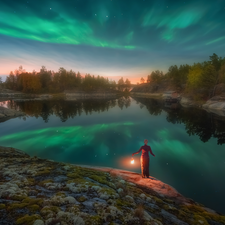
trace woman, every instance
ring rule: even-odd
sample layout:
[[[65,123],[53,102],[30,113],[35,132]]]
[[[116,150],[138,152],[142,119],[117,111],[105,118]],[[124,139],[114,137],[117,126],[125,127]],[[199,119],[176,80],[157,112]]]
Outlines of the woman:
[[[146,138],[144,141],[145,145],[141,147],[138,151],[132,154],[133,157],[136,154],[140,153],[140,151],[142,151],[141,160],[141,166],[142,174],[142,178],[145,178],[145,175],[148,179],[149,177],[149,156],[148,152],[155,157],[155,156],[152,151],[150,146],[147,145],[148,141]]]

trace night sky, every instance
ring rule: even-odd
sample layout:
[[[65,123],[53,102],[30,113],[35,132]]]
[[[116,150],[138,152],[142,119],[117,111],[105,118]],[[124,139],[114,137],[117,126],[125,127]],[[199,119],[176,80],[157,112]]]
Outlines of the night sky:
[[[0,0],[0,75],[7,75],[21,65],[29,72],[33,70],[39,71],[43,64],[49,70],[57,71],[61,67],[70,70],[79,71],[83,74],[87,73],[104,76],[117,80],[122,76],[130,79],[134,84],[143,76],[144,78],[154,70],[158,69],[166,72],[171,65],[189,64],[209,60],[209,56],[215,53],[219,56],[225,57],[225,0],[216,0],[212,1],[198,0],[179,1],[175,0],[164,1],[160,0],[67,0],[60,1],[39,0]]]

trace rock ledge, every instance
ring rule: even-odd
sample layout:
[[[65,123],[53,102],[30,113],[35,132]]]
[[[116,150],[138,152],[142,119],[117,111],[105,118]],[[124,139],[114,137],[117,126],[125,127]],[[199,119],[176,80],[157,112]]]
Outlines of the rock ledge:
[[[149,180],[140,178],[140,174],[122,170],[118,170],[110,168],[102,168],[73,165],[66,163],[56,162],[36,157],[31,157],[25,153],[16,149],[4,147],[0,147],[0,224],[4,224],[48,225],[54,224],[63,225],[72,224],[87,225],[102,224],[107,225],[111,224],[146,225],[179,224],[177,225],[200,224],[220,225],[225,224],[225,217],[193,201],[182,196],[174,189],[168,185],[152,177]]]

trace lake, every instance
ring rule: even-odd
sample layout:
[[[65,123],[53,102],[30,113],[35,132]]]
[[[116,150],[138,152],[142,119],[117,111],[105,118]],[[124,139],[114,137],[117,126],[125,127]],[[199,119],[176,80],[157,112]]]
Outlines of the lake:
[[[25,117],[12,119],[0,123],[0,145],[13,147],[24,151],[31,155],[58,161],[86,165],[108,167],[123,169],[140,173],[140,154],[134,156],[134,166],[130,163],[132,153],[136,152],[143,144],[144,139],[148,139],[151,147],[156,157],[150,156],[150,175],[172,186],[185,196],[191,198],[200,203],[221,213],[225,214],[225,145],[225,119],[197,108],[184,108],[176,104],[166,105],[161,101],[156,99],[122,97],[117,99],[66,101],[62,100],[40,101],[26,101],[22,102],[8,101],[1,104],[10,108],[19,109],[26,113]]]

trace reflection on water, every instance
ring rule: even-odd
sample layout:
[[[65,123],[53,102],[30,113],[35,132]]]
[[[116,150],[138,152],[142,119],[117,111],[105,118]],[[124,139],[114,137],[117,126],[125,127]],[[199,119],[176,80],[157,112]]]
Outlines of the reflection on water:
[[[49,101],[21,101],[23,102],[8,101],[4,103],[7,107],[25,112],[29,116],[42,117],[45,122],[48,122],[50,115],[56,115],[63,122],[70,118],[74,118],[76,116],[80,116],[83,112],[87,115],[93,113],[91,112],[96,112],[100,113],[108,110],[118,105],[120,109],[126,108],[130,106],[131,99],[128,97],[120,97],[122,98],[109,100],[105,99],[96,99],[92,100],[88,99],[84,100],[72,101],[57,100]]]
[[[201,141],[206,142],[211,138],[217,138],[217,144],[221,145],[225,143],[225,118],[213,114],[208,113],[204,110],[197,108],[183,108],[177,103],[173,103],[169,104],[158,99],[140,98],[135,97],[134,99],[141,109],[146,107],[149,113],[154,116],[161,115],[162,112],[166,112],[166,118],[169,123],[178,124],[184,124],[186,132],[190,135],[198,135]],[[117,106],[121,109],[130,107],[131,101],[131,97],[120,97],[122,98],[109,100],[105,99],[98,99],[92,100],[88,99],[84,100],[72,101],[57,100],[53,101],[27,101],[21,102],[9,101],[1,102],[0,105],[6,107],[23,111],[29,116],[40,117],[47,123],[51,114],[59,117],[62,122],[64,122],[73,117],[80,116],[83,112],[87,115],[93,112],[101,113]]]
[[[196,108],[183,108],[178,105],[170,105],[156,99],[138,98],[124,98],[104,100],[65,101],[61,100],[39,101],[27,101],[21,102],[9,101],[5,104],[10,108],[19,109],[27,114],[26,120],[16,118],[0,123],[0,145],[14,147],[23,150],[31,155],[35,155],[44,158],[78,164],[109,167],[129,170],[140,173],[140,155],[134,155],[134,164],[130,163],[132,153],[137,151],[143,144],[143,140],[147,138],[156,157],[150,157],[150,175],[171,185],[184,195],[220,212],[225,213],[224,205],[225,193],[225,183],[224,179],[225,163],[224,139],[225,135],[225,123],[224,119]]]
[[[204,110],[197,108],[183,108],[177,103],[168,104],[156,99],[138,98],[133,98],[140,104],[140,108],[144,108],[142,107],[145,106],[151,115],[160,115],[164,111],[167,113],[166,118],[169,123],[178,124],[184,124],[186,132],[190,135],[198,135],[202,142],[206,142],[212,137],[217,139],[217,144],[221,145],[225,143],[225,117],[220,117],[212,113],[208,113]]]

